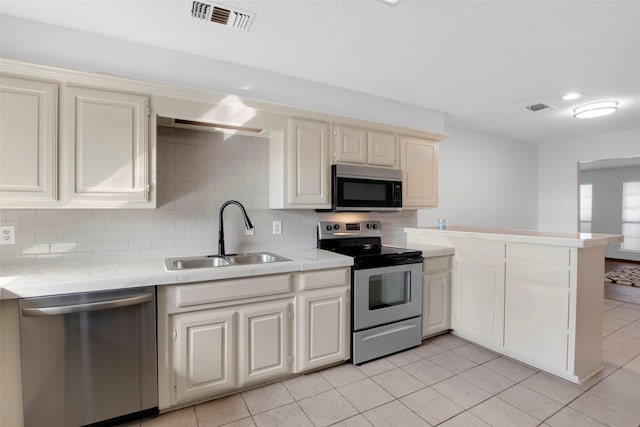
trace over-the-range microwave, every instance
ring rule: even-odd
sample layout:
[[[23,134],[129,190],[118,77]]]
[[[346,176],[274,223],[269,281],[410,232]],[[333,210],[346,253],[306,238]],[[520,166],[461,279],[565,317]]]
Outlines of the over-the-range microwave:
[[[402,207],[402,171],[397,169],[378,167],[340,164],[335,164],[331,166],[332,180],[332,211],[400,211]]]

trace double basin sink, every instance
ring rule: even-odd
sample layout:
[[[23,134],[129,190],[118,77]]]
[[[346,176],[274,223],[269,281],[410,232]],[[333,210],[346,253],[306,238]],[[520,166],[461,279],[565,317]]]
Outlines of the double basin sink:
[[[204,268],[213,268],[237,265],[249,265],[270,263],[277,262],[290,261],[290,259],[268,252],[254,252],[256,253],[235,254],[223,256],[216,255],[212,256],[199,256],[191,257],[169,258],[165,259],[165,268],[170,271],[195,269]]]

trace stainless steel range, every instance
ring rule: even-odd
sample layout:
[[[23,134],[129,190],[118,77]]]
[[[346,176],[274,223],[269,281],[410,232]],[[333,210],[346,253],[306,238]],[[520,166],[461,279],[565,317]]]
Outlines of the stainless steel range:
[[[381,225],[379,221],[349,222],[320,222],[318,226],[318,248],[335,252],[354,257],[354,266],[352,270],[352,327],[351,360],[355,365],[394,353],[421,344],[422,284],[422,265],[423,259],[421,251],[381,245]]]

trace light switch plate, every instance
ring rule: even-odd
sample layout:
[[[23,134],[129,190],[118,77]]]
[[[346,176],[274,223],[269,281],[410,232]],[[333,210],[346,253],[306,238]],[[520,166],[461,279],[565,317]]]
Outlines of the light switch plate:
[[[0,226],[0,245],[12,245],[16,243],[15,236],[15,227],[13,226]]]

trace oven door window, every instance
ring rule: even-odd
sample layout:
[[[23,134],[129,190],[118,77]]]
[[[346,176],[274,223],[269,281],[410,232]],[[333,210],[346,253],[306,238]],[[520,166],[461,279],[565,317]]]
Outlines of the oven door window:
[[[369,277],[369,310],[371,311],[393,306],[406,304],[410,302],[411,298],[410,291],[410,272],[405,271],[397,272],[373,275]]]

